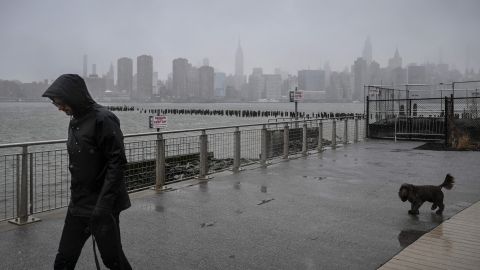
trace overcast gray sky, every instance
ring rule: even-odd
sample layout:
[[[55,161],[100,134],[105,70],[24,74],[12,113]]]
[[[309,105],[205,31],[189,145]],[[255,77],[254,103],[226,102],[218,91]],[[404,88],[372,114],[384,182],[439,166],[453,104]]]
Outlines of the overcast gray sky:
[[[89,54],[89,70],[92,63],[97,63],[97,73],[104,74],[112,62],[115,66],[117,58],[127,56],[135,59],[140,54],[151,54],[154,58],[154,68],[163,80],[171,70],[172,59],[185,56],[193,65],[199,65],[203,58],[209,58],[210,64],[220,71],[232,74],[237,43],[240,38],[244,54],[245,73],[250,74],[253,67],[262,67],[265,73],[273,73],[273,69],[277,67],[295,74],[298,69],[321,68],[327,60],[333,70],[342,70],[352,64],[356,57],[360,57],[366,37],[370,35],[373,47],[373,59],[385,66],[397,47],[405,63],[438,62],[441,54],[444,62],[452,64],[463,72],[467,63],[467,49],[469,52],[469,65],[477,70],[480,66],[480,0],[264,0],[175,0],[171,1],[135,0],[88,0],[78,1],[56,0],[29,1],[25,0],[0,0],[0,79],[16,79],[25,81],[52,79],[63,73],[82,73],[83,54]]]

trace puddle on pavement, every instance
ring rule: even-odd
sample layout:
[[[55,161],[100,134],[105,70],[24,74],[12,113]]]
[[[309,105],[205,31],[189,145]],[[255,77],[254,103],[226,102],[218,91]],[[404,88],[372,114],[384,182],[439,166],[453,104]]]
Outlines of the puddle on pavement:
[[[165,210],[164,206],[160,205],[158,205],[147,203],[143,203],[139,204],[135,204],[133,205],[134,209],[148,211],[153,211],[163,213]]]
[[[202,223],[200,225],[201,228],[210,227],[214,226],[216,222],[214,221],[210,222]]]
[[[305,178],[312,179],[320,181],[324,180],[328,177],[320,176],[305,176],[305,175],[301,177]]]
[[[390,150],[390,152],[407,152],[412,150],[409,149],[394,149]]]
[[[408,246],[414,242],[424,234],[428,231],[412,230],[402,230],[398,236],[398,240],[401,247],[404,248]]]

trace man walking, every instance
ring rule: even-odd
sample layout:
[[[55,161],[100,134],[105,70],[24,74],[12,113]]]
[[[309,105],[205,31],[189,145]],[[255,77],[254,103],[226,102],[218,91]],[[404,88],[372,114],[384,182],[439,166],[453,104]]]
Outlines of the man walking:
[[[84,244],[91,234],[98,246],[102,260],[109,269],[132,269],[124,254],[120,240],[119,219],[120,212],[131,206],[127,192],[124,177],[126,159],[122,133],[119,119],[111,112],[94,101],[88,92],[85,82],[80,76],[73,74],[65,74],[58,77],[42,96],[49,98],[56,107],[71,117],[68,129],[68,136],[67,147],[69,158],[69,168],[71,175],[71,197],[59,246],[54,265],[54,269],[74,269]]]

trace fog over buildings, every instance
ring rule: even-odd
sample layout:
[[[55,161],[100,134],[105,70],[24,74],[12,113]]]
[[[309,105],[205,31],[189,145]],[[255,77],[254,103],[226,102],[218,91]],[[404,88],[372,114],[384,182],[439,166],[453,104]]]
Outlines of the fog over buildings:
[[[214,93],[226,95],[232,90],[243,91],[244,98],[277,98],[285,95],[285,89],[301,84],[323,91],[331,98],[361,99],[354,89],[364,83],[389,83],[406,82],[405,73],[410,69],[421,74],[423,66],[447,64],[447,70],[457,70],[464,76],[473,69],[473,74],[480,74],[480,36],[476,33],[480,22],[480,0],[451,1],[447,0],[338,0],[291,0],[237,1],[215,0],[137,1],[115,0],[96,1],[26,0],[26,1],[0,1],[0,80],[18,80],[24,82],[51,80],[63,73],[77,73],[87,77],[94,75],[91,80],[100,90],[112,88],[119,90],[136,91],[146,98],[150,93],[204,97]],[[176,70],[184,70],[185,74],[171,74]],[[389,68],[389,74],[384,76],[383,68]],[[118,74],[126,73],[127,78],[118,78]],[[212,70],[201,66],[210,66],[215,70],[212,78]],[[220,83],[234,88],[218,87]],[[97,82],[95,75],[105,79]],[[150,89],[151,80],[155,89]]]

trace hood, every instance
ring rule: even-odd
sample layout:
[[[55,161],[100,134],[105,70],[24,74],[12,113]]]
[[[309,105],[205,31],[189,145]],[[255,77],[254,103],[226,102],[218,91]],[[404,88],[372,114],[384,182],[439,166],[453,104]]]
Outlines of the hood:
[[[42,97],[52,98],[56,97],[60,99],[72,108],[74,117],[78,118],[80,116],[89,111],[95,103],[95,102],[89,93],[87,87],[83,78],[76,74],[63,74],[55,80],[52,84],[42,95]]]

